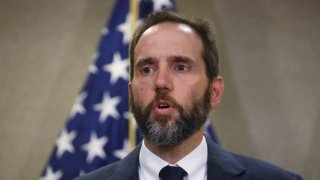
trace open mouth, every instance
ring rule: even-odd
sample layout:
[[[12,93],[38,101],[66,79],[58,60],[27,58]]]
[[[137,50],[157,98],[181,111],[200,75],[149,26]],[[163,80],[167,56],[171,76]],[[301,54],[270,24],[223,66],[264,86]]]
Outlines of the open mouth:
[[[155,104],[154,107],[153,106],[155,112],[159,114],[167,114],[171,112],[174,108],[174,107],[170,102],[162,100],[161,100]]]
[[[166,103],[158,103],[158,106],[156,106],[160,109],[163,109],[170,108],[170,105]]]

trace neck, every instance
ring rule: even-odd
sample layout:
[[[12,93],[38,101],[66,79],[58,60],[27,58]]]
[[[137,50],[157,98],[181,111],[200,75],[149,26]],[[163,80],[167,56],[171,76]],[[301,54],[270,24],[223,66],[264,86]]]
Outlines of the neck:
[[[203,127],[198,131],[196,132],[185,140],[179,144],[170,146],[158,146],[153,144],[147,140],[145,138],[145,146],[152,152],[162,159],[171,164],[174,164],[180,160],[194,150],[201,143],[204,133],[204,127]]]

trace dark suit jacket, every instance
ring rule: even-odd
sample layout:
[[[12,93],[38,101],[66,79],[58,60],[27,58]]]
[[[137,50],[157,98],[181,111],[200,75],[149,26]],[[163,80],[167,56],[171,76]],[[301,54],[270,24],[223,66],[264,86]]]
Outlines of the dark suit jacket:
[[[233,153],[226,151],[210,140],[206,138],[208,146],[207,176],[207,180],[298,180],[303,179],[298,175],[270,164],[256,159]],[[79,177],[78,176],[77,180],[139,180],[138,167],[139,169],[139,152],[141,147],[141,143],[125,158],[115,163],[108,165],[90,173]]]

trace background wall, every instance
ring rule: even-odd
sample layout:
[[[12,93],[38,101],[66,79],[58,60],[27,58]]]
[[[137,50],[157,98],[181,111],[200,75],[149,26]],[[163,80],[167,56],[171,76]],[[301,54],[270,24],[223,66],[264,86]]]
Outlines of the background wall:
[[[316,0],[293,0],[289,1],[261,0],[244,0],[240,1],[224,0],[177,0],[178,11],[188,16],[195,15],[205,16],[215,22],[220,49],[222,74],[226,82],[226,91],[222,105],[211,114],[222,146],[230,150],[263,159],[301,174],[307,179],[320,179],[320,146],[319,142],[320,114],[320,73],[318,69],[320,65],[320,20],[320,3]],[[46,162],[58,134],[65,122],[75,98],[87,76],[87,68],[92,61],[91,57],[99,41],[101,29],[108,18],[114,1],[100,0],[73,0],[69,1],[59,0],[0,0],[0,138],[1,142],[0,155],[0,180],[37,179]]]

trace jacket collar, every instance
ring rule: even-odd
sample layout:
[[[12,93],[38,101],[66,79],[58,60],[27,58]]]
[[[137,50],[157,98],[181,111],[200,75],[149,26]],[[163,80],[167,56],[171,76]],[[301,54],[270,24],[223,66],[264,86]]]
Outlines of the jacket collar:
[[[227,179],[231,177],[235,177],[245,172],[246,170],[232,155],[231,153],[223,149],[214,142],[207,136],[205,135],[206,140],[208,148],[207,174],[208,180],[213,179]],[[117,175],[119,177],[124,177],[122,179],[138,180],[139,178],[138,170],[140,165],[139,164],[139,154],[141,147],[141,143],[139,143],[135,149],[126,157],[121,162],[120,166],[122,170],[126,170],[123,172],[118,172]]]
[[[232,155],[230,152],[228,152],[220,147],[209,138],[209,137],[205,136],[206,138],[207,143],[208,147],[208,158],[207,165],[208,169],[207,172],[208,180],[217,178],[222,179],[228,179],[228,177],[237,176],[245,172],[246,170]]]
[[[111,179],[113,180],[117,179],[121,180],[126,179],[135,180],[139,180],[139,165],[140,167],[139,160],[139,154],[141,147],[141,141],[136,147],[136,148],[131,151],[123,160],[117,162],[119,163],[118,165],[117,172],[114,172],[114,174]]]

